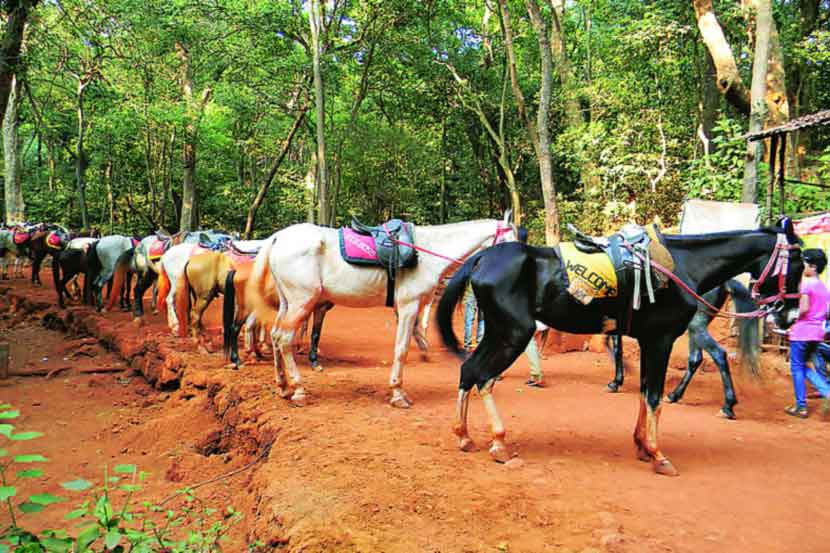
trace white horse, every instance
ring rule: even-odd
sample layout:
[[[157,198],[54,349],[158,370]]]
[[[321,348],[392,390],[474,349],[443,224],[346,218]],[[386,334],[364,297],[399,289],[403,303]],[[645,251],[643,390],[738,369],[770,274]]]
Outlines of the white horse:
[[[173,246],[163,254],[158,264],[159,277],[158,296],[162,305],[166,303],[168,326],[174,336],[180,336],[180,326],[175,307],[175,299],[176,287],[179,279],[184,272],[186,264],[191,255],[198,245],[193,243],[181,243]]]
[[[295,388],[291,400],[303,405],[306,395],[293,355],[292,347],[296,332],[317,306],[326,302],[353,307],[369,307],[385,305],[388,276],[385,269],[378,267],[357,267],[346,262],[340,255],[338,230],[309,224],[298,224],[279,231],[268,239],[256,259],[249,283],[249,294],[256,295],[268,268],[274,279],[280,307],[271,332],[274,353],[275,375],[281,396],[289,397],[284,371],[288,370]],[[389,380],[392,391],[391,405],[402,408],[411,407],[411,402],[402,389],[402,369],[414,330],[418,340],[425,339],[423,327],[417,324],[418,313],[427,313],[440,278],[469,256],[481,249],[502,241],[515,240],[516,228],[508,222],[509,212],[503,221],[491,219],[435,226],[414,227],[414,245],[420,250],[417,267],[400,270],[395,285],[395,312],[397,316],[396,345]]]

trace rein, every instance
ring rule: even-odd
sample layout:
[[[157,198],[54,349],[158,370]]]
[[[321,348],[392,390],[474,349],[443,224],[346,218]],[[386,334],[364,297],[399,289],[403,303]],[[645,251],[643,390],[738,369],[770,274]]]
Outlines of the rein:
[[[770,312],[771,304],[780,300],[798,298],[801,294],[786,294],[786,277],[789,266],[789,250],[800,249],[798,245],[789,244],[784,235],[779,233],[775,247],[760,277],[752,286],[752,298],[763,307],[751,312],[741,313],[726,311],[717,308],[703,298],[671,271],[652,259],[648,259],[633,248],[632,244],[624,243],[624,247],[643,262],[648,262],[654,268],[669,278],[682,289],[706,307],[712,316],[725,318],[750,319],[764,317]],[[760,287],[769,275],[778,276],[779,289],[777,294],[764,298],[758,299],[760,295]]]
[[[464,261],[438,253],[422,247],[399,240],[390,233],[385,223],[384,223],[382,227],[388,238],[394,243],[437,257],[458,265],[463,265]],[[503,226],[501,222],[498,222],[496,232],[493,239],[493,245],[498,244],[502,235],[506,234],[514,230],[512,225]]]

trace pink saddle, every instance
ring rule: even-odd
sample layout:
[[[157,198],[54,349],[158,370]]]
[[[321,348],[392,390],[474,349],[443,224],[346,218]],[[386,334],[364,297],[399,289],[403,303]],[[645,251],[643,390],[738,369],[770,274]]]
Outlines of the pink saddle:
[[[15,232],[13,236],[13,240],[16,245],[20,245],[26,242],[30,237],[30,233],[26,232]]]

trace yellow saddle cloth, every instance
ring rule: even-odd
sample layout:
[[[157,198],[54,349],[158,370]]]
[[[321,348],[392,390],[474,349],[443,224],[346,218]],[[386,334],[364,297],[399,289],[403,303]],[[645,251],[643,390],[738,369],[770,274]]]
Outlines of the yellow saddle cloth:
[[[572,242],[562,242],[559,246],[570,284],[567,291],[577,300],[586,305],[596,298],[617,297],[618,293],[617,277],[610,257],[605,253],[585,253],[577,250]]]

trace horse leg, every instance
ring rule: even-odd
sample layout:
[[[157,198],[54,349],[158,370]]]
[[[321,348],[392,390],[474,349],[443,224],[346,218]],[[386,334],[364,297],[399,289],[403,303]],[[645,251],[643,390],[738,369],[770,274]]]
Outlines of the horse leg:
[[[39,251],[35,253],[32,263],[31,282],[34,285],[42,285],[39,275],[41,265],[45,255],[45,254]]]
[[[460,387],[457,399],[455,421],[453,427],[453,431],[459,439],[459,447],[461,451],[468,452],[476,451],[477,447],[469,435],[467,423],[470,393],[469,389],[465,390]]]
[[[191,319],[190,323],[191,329],[191,335],[194,343],[200,353],[207,354],[211,353],[206,346],[203,334],[202,317],[211,300],[210,296],[207,297],[197,296],[191,311]]]
[[[136,278],[136,282],[133,294],[134,308],[134,318],[142,318],[144,314],[143,305],[143,297],[150,284],[155,281],[156,275],[149,270],[143,273],[137,273]]]
[[[614,361],[615,369],[615,376],[613,380],[607,384],[608,391],[614,393],[618,392],[624,382],[623,346],[621,337],[615,334],[615,335],[606,335],[606,348],[610,350]]]
[[[156,277],[158,274],[153,271],[154,275],[152,288],[151,295],[151,309],[153,314],[158,314],[157,305],[158,281]]]
[[[274,350],[275,368],[277,383],[280,392],[280,396],[284,398],[288,397],[288,391],[285,381],[284,371],[288,372],[295,390],[291,396],[291,401],[298,406],[305,406],[306,393],[302,383],[302,379],[293,357],[292,344],[296,332],[293,327],[279,329],[276,324],[271,333],[272,343]]]
[[[434,295],[433,291],[427,296],[429,301],[422,301],[420,307],[418,319],[414,331],[414,337],[416,344],[422,353],[422,357],[426,360],[429,344],[427,337],[427,331]]]
[[[661,410],[660,402],[663,392],[666,371],[674,339],[665,334],[656,338],[644,339],[639,340],[641,351],[641,419],[644,411],[644,425],[638,419],[638,426],[634,439],[638,449],[638,456],[644,453],[650,458],[655,472],[662,475],[675,476],[679,474],[671,462],[661,451],[658,444],[658,429]]]
[[[334,306],[331,302],[327,302],[316,307],[314,312],[309,357],[311,368],[322,373],[323,368],[318,359],[318,350],[322,327],[326,313]]]
[[[409,408],[413,404],[402,389],[402,366],[406,359],[418,312],[419,300],[412,300],[404,304],[398,303],[398,316],[395,349],[395,355],[390,372],[389,384],[392,391],[390,402],[393,406],[400,408]]]
[[[718,413],[719,416],[732,420],[736,418],[734,411],[734,407],[738,402],[734,388],[726,352],[720,346],[707,332],[704,338],[704,347],[718,367],[721,376],[724,393],[724,404]]]
[[[689,384],[703,361],[703,354],[701,342],[700,330],[690,325],[689,330],[689,353],[686,373],[673,391],[666,396],[666,400],[670,403],[675,403],[681,400]]]

